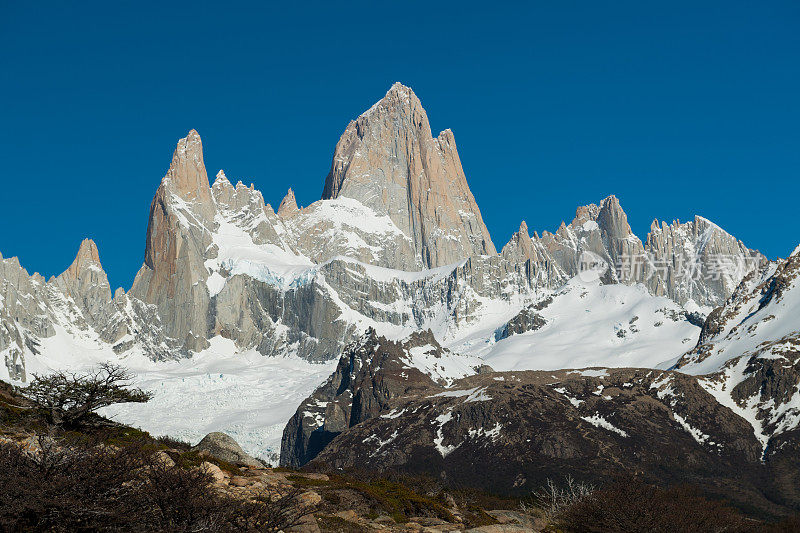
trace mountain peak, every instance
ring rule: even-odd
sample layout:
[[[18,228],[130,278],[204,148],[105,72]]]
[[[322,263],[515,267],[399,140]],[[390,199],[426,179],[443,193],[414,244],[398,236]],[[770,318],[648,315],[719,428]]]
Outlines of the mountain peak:
[[[411,88],[396,80],[392,85],[387,93],[393,93],[397,94],[401,96],[406,96],[410,94],[414,94]]]
[[[289,188],[287,193],[281,202],[279,206],[277,214],[281,217],[290,217],[297,213],[299,210],[293,190]]]
[[[73,264],[78,263],[82,264],[92,262],[100,264],[99,252],[95,242],[89,238],[85,238],[81,243],[77,254]]]
[[[211,192],[207,174],[203,159],[202,141],[196,130],[192,129],[186,136],[178,141],[169,169],[162,183],[168,184],[173,192],[186,201],[196,201],[205,203],[211,201]]]
[[[628,222],[626,214],[622,208],[620,203],[616,196],[610,195],[603,200],[600,205],[600,210],[597,216],[597,222],[609,235],[618,238],[624,238],[633,235],[632,230]]]
[[[220,169],[216,175],[215,178],[215,183],[219,182],[222,183],[226,182],[230,183],[222,169]]]
[[[322,199],[345,197],[357,200],[380,216],[388,216],[401,232],[412,239],[415,253],[421,266],[431,267],[447,265],[473,255],[495,254],[495,249],[466,180],[452,131],[446,130],[433,138],[427,115],[418,98],[410,88],[395,82],[385,96],[346,128],[336,147],[330,171],[326,178]]]
[[[657,218],[654,218],[652,222],[651,221],[650,231],[653,232],[660,231],[661,227]]]
[[[54,280],[56,285],[60,288],[65,295],[71,296],[82,309],[94,315],[97,310],[97,302],[105,302],[111,300],[111,292],[107,277],[100,262],[98,248],[92,239],[86,238],[81,243],[75,258],[70,266]]]

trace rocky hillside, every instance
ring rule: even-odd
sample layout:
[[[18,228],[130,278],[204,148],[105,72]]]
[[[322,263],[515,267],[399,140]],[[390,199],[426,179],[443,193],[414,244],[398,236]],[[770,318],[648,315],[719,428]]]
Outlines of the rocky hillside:
[[[800,494],[794,489],[800,481],[800,466],[797,459],[800,434],[797,429],[781,435],[774,450],[766,457],[748,422],[715,398],[697,378],[676,372],[641,369],[586,369],[573,371],[488,373],[464,378],[448,388],[433,387],[394,399],[384,410],[335,437],[312,462],[317,468],[354,469],[423,473],[442,479],[455,486],[475,486],[499,493],[524,494],[550,480],[568,475],[602,484],[617,476],[635,476],[655,484],[691,483],[746,508],[770,515],[784,515],[800,508]]]
[[[301,533],[381,530],[403,532],[420,531],[424,526],[439,531],[486,531],[479,527],[490,527],[497,531],[517,531],[534,526],[539,531],[547,524],[530,510],[520,513],[518,501],[491,497],[477,490],[447,490],[433,479],[400,477],[329,475],[286,469],[271,469],[242,451],[237,442],[224,433],[210,433],[195,446],[170,438],[155,439],[144,432],[94,416],[86,426],[74,427],[68,432],[48,425],[36,405],[6,384],[0,383],[0,527],[4,531],[151,531],[155,532],[202,531],[225,533],[237,531],[282,531]]]
[[[745,278],[729,300],[710,314],[704,326],[696,347],[681,357],[675,366],[679,371],[698,374],[722,368],[705,379],[704,386],[730,408],[749,422],[767,457],[791,446],[790,442],[800,423],[800,291],[800,246],[789,258],[767,266]]]
[[[417,333],[402,341],[396,342],[377,335],[374,329],[370,329],[359,339],[345,349],[334,373],[303,402],[284,430],[281,448],[281,465],[302,466],[315,457],[336,435],[386,410],[391,400],[418,392],[441,388],[457,379],[485,369],[481,360],[457,355],[441,347],[430,331]]]

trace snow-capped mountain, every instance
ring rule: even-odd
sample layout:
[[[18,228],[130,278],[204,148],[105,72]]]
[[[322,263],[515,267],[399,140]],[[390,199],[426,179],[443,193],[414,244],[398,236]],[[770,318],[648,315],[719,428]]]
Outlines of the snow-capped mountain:
[[[433,136],[425,110],[411,88],[396,83],[381,100],[348,125],[338,142],[320,201],[299,208],[291,188],[276,212],[252,186],[231,182],[221,170],[210,184],[199,134],[193,130],[179,143],[151,204],[143,263],[129,291],[111,291],[94,242],[85,240],[69,270],[50,280],[27,273],[16,258],[0,260],[0,352],[6,360],[0,378],[24,383],[30,374],[60,367],[79,368],[113,358],[137,370],[143,382],[165,391],[147,406],[120,410],[118,414],[157,433],[168,430],[193,439],[192,430],[153,418],[149,409],[169,408],[177,421],[197,416],[198,404],[179,401],[190,394],[185,381],[194,375],[198,387],[209,388],[203,412],[224,429],[237,398],[246,404],[292,372],[296,387],[282,397],[304,399],[327,376],[347,345],[370,329],[395,343],[429,329],[437,343],[470,362],[475,356],[500,369],[535,369],[594,364],[606,366],[671,366],[697,342],[704,313],[726,302],[749,271],[777,268],[719,227],[699,217],[688,224],[654,225],[644,244],[634,235],[618,199],[611,195],[598,204],[579,207],[571,224],[531,236],[525,222],[498,254],[470,189],[450,129]],[[234,430],[251,453],[277,452],[278,423],[265,424],[254,409],[236,419]],[[256,358],[291,358],[293,364],[265,366]],[[273,394],[261,409],[273,409],[281,399]],[[270,380],[244,368],[265,368]],[[297,404],[280,411],[287,420]],[[234,365],[221,360],[240,356]]]
[[[728,301],[710,314],[704,326],[697,346],[682,356],[675,367],[682,372],[702,375],[720,370],[706,379],[703,385],[723,403],[750,422],[766,456],[783,445],[781,437],[800,426],[800,245],[787,259],[770,264],[746,277]]]

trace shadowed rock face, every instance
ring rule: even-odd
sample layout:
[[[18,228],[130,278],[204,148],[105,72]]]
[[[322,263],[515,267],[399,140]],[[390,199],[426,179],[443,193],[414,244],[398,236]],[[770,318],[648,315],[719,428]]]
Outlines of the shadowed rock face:
[[[391,341],[377,335],[371,328],[359,339],[351,344],[344,350],[336,370],[313,394],[302,403],[284,430],[281,449],[281,465],[299,467],[311,460],[337,435],[351,427],[386,411],[391,400],[420,392],[441,390],[453,359],[458,357],[441,347],[430,331],[415,333],[402,342]],[[413,365],[413,350],[420,350],[431,364],[428,373]],[[468,367],[470,362],[465,358],[463,366],[470,373],[478,369]]]
[[[384,98],[348,126],[336,146],[330,172],[326,179],[322,197],[328,199],[346,197],[355,199],[382,215],[388,215],[401,231],[412,239],[420,267],[428,268],[451,264],[470,255],[495,254],[495,249],[465,177],[452,132],[448,129],[433,138],[427,114],[411,88],[395,83]]]
[[[614,475],[638,476],[652,483],[692,483],[765,514],[783,514],[800,507],[797,490],[777,496],[776,488],[800,480],[797,457],[791,453],[798,449],[797,434],[780,435],[784,447],[762,461],[762,449],[749,423],[716,400],[695,377],[674,372],[637,369],[596,369],[585,371],[525,372],[490,373],[468,377],[443,390],[426,390],[390,401],[383,415],[372,417],[334,437],[311,464],[317,468],[392,470],[429,474],[459,486],[478,486],[495,492],[525,494],[545,483],[548,478],[560,479],[567,475],[597,483],[607,482]]]

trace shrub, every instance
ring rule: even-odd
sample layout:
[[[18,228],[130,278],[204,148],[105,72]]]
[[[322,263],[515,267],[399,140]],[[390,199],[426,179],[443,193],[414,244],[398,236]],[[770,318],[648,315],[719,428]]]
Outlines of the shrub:
[[[25,450],[15,443],[0,443],[0,531],[42,531],[189,532],[278,531],[298,524],[315,509],[304,502],[296,489],[277,496],[263,495],[251,501],[235,499],[217,491],[210,475],[201,469],[169,464],[158,456],[151,442],[132,443],[121,448],[40,436],[32,450]]]
[[[546,520],[552,521],[568,508],[588,498],[595,490],[594,485],[577,481],[570,476],[566,476],[563,485],[558,485],[552,480],[548,478],[546,486],[534,491],[529,502],[522,502],[523,511],[531,514],[538,509]]]
[[[685,486],[662,488],[642,483],[634,479],[616,481],[584,498],[562,509],[557,517],[558,525],[567,532],[642,533],[722,532],[731,533],[753,531],[753,523],[749,522],[736,511],[721,502],[705,498],[696,489]]]

